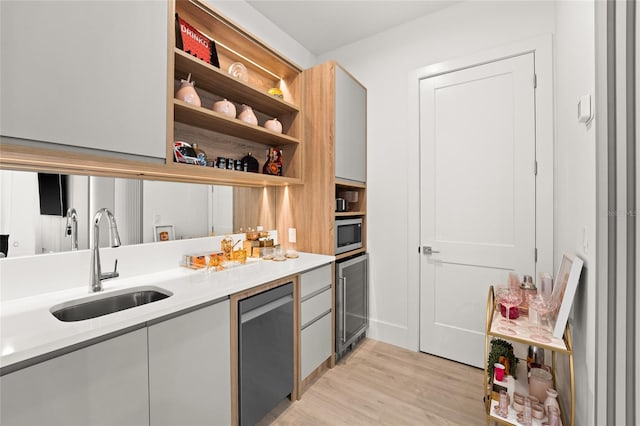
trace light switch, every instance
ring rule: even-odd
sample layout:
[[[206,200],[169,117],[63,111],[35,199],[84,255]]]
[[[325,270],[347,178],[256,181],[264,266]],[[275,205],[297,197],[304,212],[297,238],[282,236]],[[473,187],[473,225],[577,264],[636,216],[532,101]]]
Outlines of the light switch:
[[[591,95],[586,95],[581,97],[578,103],[578,122],[583,123],[587,123],[592,119]]]

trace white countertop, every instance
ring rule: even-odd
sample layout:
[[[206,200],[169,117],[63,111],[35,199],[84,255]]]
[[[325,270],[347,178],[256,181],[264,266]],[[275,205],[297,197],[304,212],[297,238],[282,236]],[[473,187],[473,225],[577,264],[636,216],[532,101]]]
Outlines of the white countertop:
[[[209,272],[178,267],[169,271],[103,281],[103,292],[88,294],[88,286],[79,287],[7,301],[0,304],[0,369],[21,362],[94,339],[205,303],[229,296],[234,293],[327,264],[335,260],[333,256],[299,253],[299,258],[278,262],[256,259],[248,259],[247,264],[216,272]],[[61,322],[50,313],[51,308],[62,303],[84,299],[90,300],[103,297],[111,293],[121,293],[138,286],[156,287],[173,293],[169,298],[117,312],[93,319],[74,322]]]

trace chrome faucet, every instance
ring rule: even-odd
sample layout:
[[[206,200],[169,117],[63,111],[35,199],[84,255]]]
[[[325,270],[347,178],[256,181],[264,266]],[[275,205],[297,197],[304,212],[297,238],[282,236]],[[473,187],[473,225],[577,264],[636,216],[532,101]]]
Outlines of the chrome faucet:
[[[71,251],[78,250],[78,228],[77,213],[75,208],[72,207],[67,210],[66,215],[66,232],[64,236],[71,237]]]
[[[111,247],[119,247],[121,244],[115,218],[111,212],[105,208],[101,208],[95,215],[93,221],[93,246],[91,254],[91,279],[90,292],[98,292],[102,290],[102,280],[119,277],[117,270],[117,259],[116,259],[113,272],[103,274],[101,271],[101,265],[99,251],[99,225],[103,215],[106,215],[110,228],[109,230],[110,242]]]

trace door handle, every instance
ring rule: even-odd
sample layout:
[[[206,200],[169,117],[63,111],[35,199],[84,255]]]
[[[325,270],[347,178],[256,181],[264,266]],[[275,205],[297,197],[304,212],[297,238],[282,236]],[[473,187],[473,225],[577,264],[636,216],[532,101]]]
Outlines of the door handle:
[[[422,250],[423,254],[428,255],[430,255],[440,253],[440,251],[437,251],[433,250],[431,246],[422,246]]]
[[[343,282],[342,291],[343,292],[342,307],[343,313],[342,311],[343,316],[342,323],[342,342],[343,344],[346,340],[346,287],[346,277],[342,277]]]

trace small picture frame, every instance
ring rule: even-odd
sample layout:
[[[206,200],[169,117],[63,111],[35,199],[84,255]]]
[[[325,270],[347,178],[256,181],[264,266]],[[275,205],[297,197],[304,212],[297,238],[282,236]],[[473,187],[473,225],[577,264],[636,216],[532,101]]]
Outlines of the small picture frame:
[[[168,241],[175,240],[174,225],[154,225],[153,230],[154,228],[154,242]]]
[[[571,309],[584,262],[578,257],[564,254],[561,262],[554,282],[552,296],[558,303],[559,308],[553,324],[553,337],[562,339]]]

